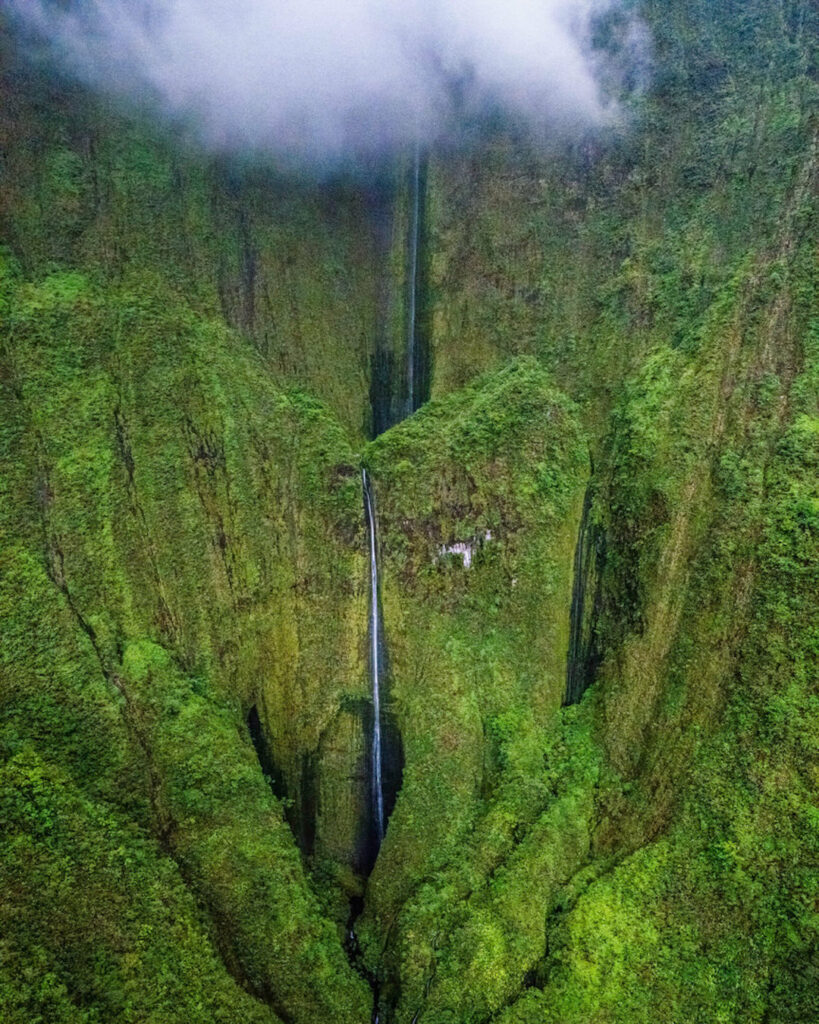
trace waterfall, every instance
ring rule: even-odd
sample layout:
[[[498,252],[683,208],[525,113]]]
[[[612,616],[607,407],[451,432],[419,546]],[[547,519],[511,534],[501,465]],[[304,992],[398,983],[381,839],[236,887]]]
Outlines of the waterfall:
[[[372,436],[376,437],[412,414],[429,399],[429,344],[427,336],[425,301],[427,293],[426,262],[424,256],[426,221],[427,157],[419,141],[415,145],[411,158],[402,160],[400,180],[396,172],[388,184],[384,181],[370,193],[368,201],[377,265],[380,269],[376,313],[376,331],[371,366],[370,399],[372,414]],[[396,229],[399,223],[402,227],[402,272],[400,284],[396,274],[395,247],[398,240]]]
[[[372,684],[373,706],[372,755],[372,772],[376,837],[379,844],[383,840],[385,832],[385,817],[382,758],[381,686],[382,682],[382,648],[380,635],[379,596],[376,520],[374,501],[366,468],[362,470],[362,481],[369,538],[370,566],[370,665]]]
[[[416,396],[417,325],[419,252],[421,228],[421,158],[420,143],[416,143],[414,155],[411,190],[412,208],[410,223],[408,282],[407,366],[408,412],[410,416],[418,407]]]
[[[422,251],[424,228],[424,199],[426,184],[426,165],[420,142],[416,142],[408,181],[407,226],[405,256],[406,331],[401,330],[399,319],[393,317],[396,295],[390,256],[395,223],[394,214],[399,193],[376,192],[371,199],[376,241],[386,271],[379,299],[379,320],[370,390],[373,436],[377,436],[417,410],[428,396],[426,339],[423,328],[419,329],[419,309],[423,320],[424,270]],[[373,721],[371,741],[372,843],[375,855],[385,835],[387,818],[394,804],[403,768],[403,752],[400,733],[381,701],[388,701],[388,675],[385,643],[380,618],[376,512],[373,492],[367,472],[362,468],[364,508],[369,541],[370,577],[369,655],[372,693]],[[405,351],[399,352],[396,344],[400,339],[405,345]],[[393,334],[392,324],[400,325]]]

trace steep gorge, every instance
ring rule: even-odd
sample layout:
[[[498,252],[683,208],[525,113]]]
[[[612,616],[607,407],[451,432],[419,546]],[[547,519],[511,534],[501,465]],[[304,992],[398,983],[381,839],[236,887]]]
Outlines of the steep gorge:
[[[0,1017],[5,1021],[368,1022],[377,989],[381,1024],[743,1021],[771,1024],[817,1020],[817,674],[819,345],[816,298],[816,15],[810,4],[642,4],[655,46],[656,76],[620,132],[540,149],[509,124],[470,128],[470,144],[405,157],[373,177],[307,184],[265,164],[210,158],[160,135],[156,126],[27,62],[4,35],[0,87],[0,530],[2,534]],[[365,466],[377,507],[379,585],[373,586],[374,518],[361,493]],[[385,797],[382,827],[372,789],[379,722]],[[381,664],[383,717],[374,717],[372,662]],[[353,950],[348,935],[351,902],[359,913]]]

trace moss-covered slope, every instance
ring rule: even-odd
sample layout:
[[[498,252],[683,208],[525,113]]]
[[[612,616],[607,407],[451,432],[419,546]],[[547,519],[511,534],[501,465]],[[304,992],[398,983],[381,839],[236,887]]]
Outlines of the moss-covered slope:
[[[153,996],[155,1020],[186,1019],[188,1001],[174,1005],[174,985],[190,985],[192,1005],[228,1000],[231,979],[293,1020],[363,1019],[370,994],[346,963],[336,929],[321,915],[278,801],[262,775],[243,719],[250,704],[298,710],[309,685],[320,685],[325,706],[362,682],[349,636],[362,618],[354,593],[358,554],[349,534],[360,527],[359,491],[347,471],[351,454],[342,431],[322,406],[298,393],[285,394],[271,385],[258,356],[216,323],[200,320],[156,284],[101,291],[77,275],[59,275],[37,286],[16,285],[4,308],[3,378],[3,748],[18,795],[12,803],[19,855],[44,828],[50,839],[37,853],[46,880],[63,864],[64,899],[119,925],[109,900],[126,901],[125,935],[86,935],[74,923],[50,939],[71,967],[56,979],[81,1006],[84,986],[98,985],[96,960],[81,951],[92,939],[114,974],[123,974],[120,1013],[133,1015],[147,995],[139,975],[168,977]],[[136,908],[152,897],[135,888],[135,908],[116,887],[118,856],[150,876],[167,877],[186,916],[184,944],[191,949],[193,977],[179,983],[166,961],[175,935],[160,908],[146,907],[156,919],[155,940]],[[299,715],[288,714],[287,726],[270,730],[286,780],[298,747],[312,742]],[[30,907],[33,934],[49,935],[48,899]],[[15,955],[14,935],[32,937],[18,926],[4,934]],[[322,702],[313,700],[309,721],[314,730]],[[103,822],[80,839],[82,820]],[[222,995],[205,993],[214,974]],[[236,988],[234,1014],[248,999]]]
[[[368,889],[368,911],[384,932],[393,931],[404,900],[443,862],[459,854],[467,834],[488,811],[502,819],[503,766],[525,737],[553,718],[561,704],[565,682],[573,549],[588,470],[588,454],[575,409],[534,361],[523,361],[425,409],[372,443],[364,454],[375,486],[382,558],[382,596],[391,663],[391,695],[406,757],[403,785],[385,844]]]
[[[304,184],[270,168],[212,159],[20,59],[4,38],[0,115],[0,1017],[23,1022],[368,1022],[376,992],[383,1024],[650,1024],[811,1024],[819,1018],[817,642],[819,347],[817,332],[817,12],[806,0],[669,3],[641,2],[654,66],[646,89],[624,97],[620,127],[542,152],[506,124],[431,159],[425,220],[425,325],[432,341],[432,404],[362,449],[383,373],[399,391],[407,205],[402,168],[363,182]],[[372,714],[367,667],[367,573],[360,465],[371,475],[378,510],[382,608],[389,656],[385,724],[396,805],[372,875],[368,762]],[[598,41],[612,50],[622,26],[615,17]],[[570,646],[573,706],[563,708]],[[363,912],[349,935],[350,901]]]
[[[371,187],[360,189],[344,179],[320,180],[320,168],[299,180],[268,162],[203,154],[186,135],[163,126],[157,111],[133,109],[87,92],[44,66],[33,65],[16,46],[0,14],[0,146],[4,155],[0,171],[0,226],[3,243],[12,246],[27,275],[39,276],[55,269],[82,269],[101,284],[115,286],[145,272],[156,274],[181,302],[209,318],[221,318],[251,339],[277,380],[303,385],[326,401],[353,435],[365,434],[369,425],[369,375],[378,319],[382,259]]]

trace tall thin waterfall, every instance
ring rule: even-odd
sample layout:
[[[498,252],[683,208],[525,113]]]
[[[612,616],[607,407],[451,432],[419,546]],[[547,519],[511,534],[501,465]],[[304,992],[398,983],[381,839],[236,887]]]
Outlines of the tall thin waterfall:
[[[384,318],[376,342],[371,391],[374,437],[414,413],[426,398],[426,341],[422,323],[419,330],[419,309],[423,319],[424,268],[422,255],[426,177],[426,161],[419,141],[414,149],[408,186],[406,257],[406,306],[405,353],[398,355],[394,349],[395,338],[391,333],[394,281],[386,279],[381,312]],[[382,696],[386,701],[388,685],[384,637],[380,617],[376,511],[373,490],[366,470],[361,471],[370,560],[370,607],[369,626],[373,721],[370,759],[373,821],[372,838],[376,853],[385,835],[387,815],[393,806],[403,767],[403,755],[399,733],[382,707]],[[383,204],[377,207],[376,223],[379,241],[387,267],[394,222]],[[400,372],[403,357],[405,370]]]
[[[413,166],[411,192],[412,207],[410,222],[408,288],[409,292],[407,336],[407,372],[408,414],[410,415],[417,409],[416,389],[418,286],[419,254],[421,226],[421,156],[420,143],[416,143]]]
[[[375,821],[378,843],[383,840],[385,833],[385,817],[382,758],[381,684],[382,680],[382,652],[379,607],[379,590],[376,521],[374,500],[366,468],[362,470],[362,480],[369,539],[370,561],[370,661],[373,701],[372,768]]]

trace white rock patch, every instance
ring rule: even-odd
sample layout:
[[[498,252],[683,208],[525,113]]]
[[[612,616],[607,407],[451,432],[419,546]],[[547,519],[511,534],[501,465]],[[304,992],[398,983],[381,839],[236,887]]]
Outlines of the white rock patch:
[[[492,532],[489,530],[468,541],[460,542],[456,542],[450,545],[442,545],[439,549],[438,561],[441,557],[452,554],[461,556],[463,561],[463,565],[466,569],[470,568],[474,557],[477,551],[483,544],[492,540]]]

